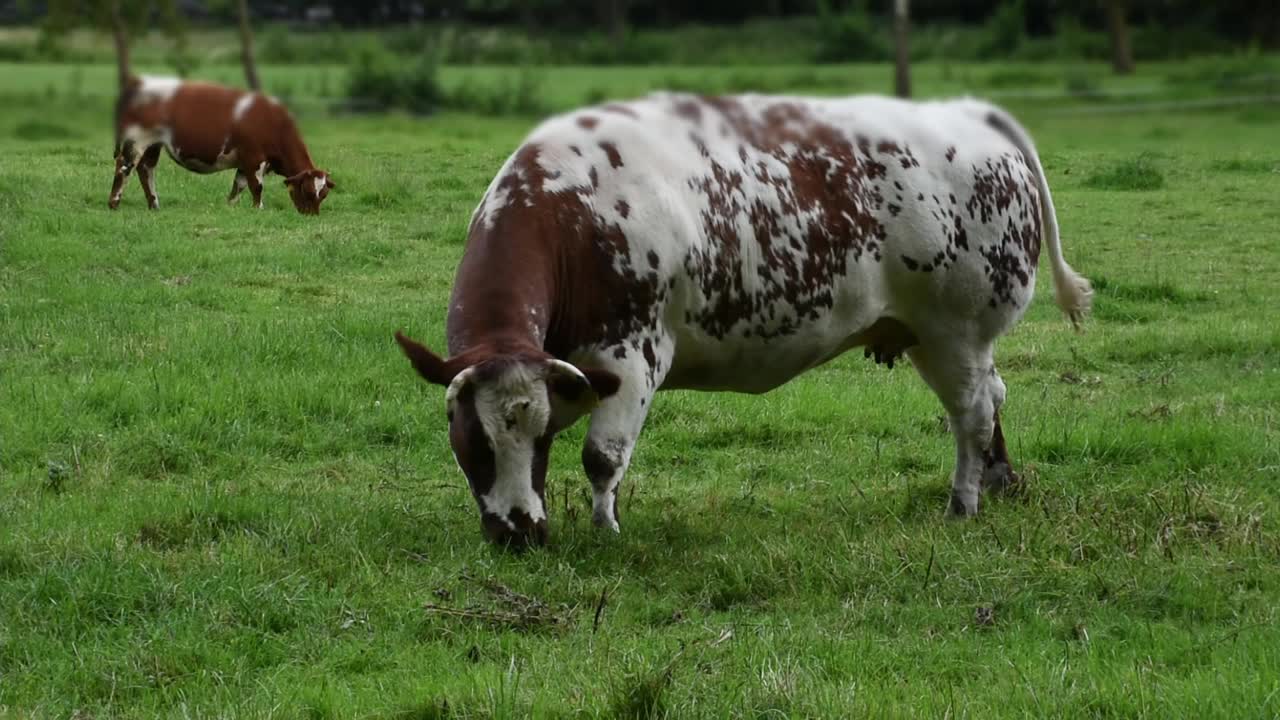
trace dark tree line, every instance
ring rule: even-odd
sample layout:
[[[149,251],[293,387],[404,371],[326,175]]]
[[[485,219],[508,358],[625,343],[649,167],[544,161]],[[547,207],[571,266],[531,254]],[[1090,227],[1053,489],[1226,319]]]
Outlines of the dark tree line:
[[[371,26],[403,22],[448,20],[489,24],[521,25],[531,29],[554,30],[602,29],[613,35],[632,27],[655,28],[691,22],[719,24],[737,23],[751,18],[811,16],[827,11],[842,12],[857,8],[887,19],[893,17],[893,0],[246,0],[251,16],[261,21],[330,22],[345,26]],[[982,23],[1007,2],[1023,2],[1028,32],[1034,35],[1051,34],[1060,20],[1068,18],[1098,30],[1113,28],[1117,11],[1123,13],[1130,24],[1201,28],[1243,43],[1255,42],[1265,46],[1280,46],[1280,0],[913,0],[910,11],[914,23]],[[234,22],[238,19],[235,0],[173,0],[168,3],[192,21]],[[50,5],[58,5],[61,0],[0,0],[0,19],[13,22],[39,20]]]

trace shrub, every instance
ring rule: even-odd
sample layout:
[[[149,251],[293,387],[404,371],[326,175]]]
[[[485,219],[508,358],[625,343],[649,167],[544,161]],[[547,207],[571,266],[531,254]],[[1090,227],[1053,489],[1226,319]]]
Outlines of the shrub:
[[[856,3],[843,13],[832,12],[824,0],[819,6],[821,20],[814,61],[821,63],[833,63],[855,61],[878,61],[887,59],[891,54],[883,38],[887,37],[887,33],[875,23],[866,8],[865,0]]]
[[[351,109],[383,111],[393,109],[402,109],[419,114],[429,113],[441,104],[443,96],[438,80],[438,70],[435,57],[428,51],[420,52],[414,61],[408,63],[380,48],[369,46],[359,51],[349,73],[346,95]]]
[[[474,112],[490,115],[544,115],[548,109],[543,99],[542,77],[534,71],[527,68],[520,71],[515,77],[503,76],[496,84],[488,86],[467,82],[463,82],[443,97],[444,104],[451,109]]]
[[[992,16],[983,27],[982,35],[975,50],[976,57],[983,60],[1003,58],[1007,58],[1017,52],[1025,40],[1025,0],[1009,0],[1000,5]]]
[[[1070,95],[1081,98],[1103,98],[1100,79],[1094,74],[1083,68],[1075,68],[1066,73],[1064,79],[1064,85],[1066,92]]]

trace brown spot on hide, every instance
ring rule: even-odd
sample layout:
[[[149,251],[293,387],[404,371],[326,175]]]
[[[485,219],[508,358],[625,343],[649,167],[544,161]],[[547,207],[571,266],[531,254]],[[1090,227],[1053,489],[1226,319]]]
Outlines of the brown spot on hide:
[[[630,207],[629,205],[624,199],[619,199],[615,204],[615,209],[623,219],[629,217]]]
[[[634,110],[627,106],[619,103],[612,103],[604,106],[602,109],[607,112],[623,115],[632,118],[637,118],[638,116]]]
[[[696,124],[701,122],[702,118],[702,107],[696,100],[690,99],[682,99],[675,102],[673,109],[677,115]]]
[[[616,169],[623,166],[623,161],[615,143],[608,141],[602,141],[598,145],[606,154],[612,168]]]
[[[590,482],[598,491],[605,488],[617,470],[621,463],[604,450],[599,447],[589,439],[582,449],[582,464]]]
[[[584,114],[579,116],[576,121],[577,125],[582,128],[589,131],[594,129],[599,124],[599,120],[593,116]]]
[[[736,136],[733,156],[707,154],[707,173],[690,181],[690,189],[704,197],[708,209],[702,216],[703,232],[710,242],[705,250],[695,249],[685,260],[686,270],[708,301],[689,319],[713,337],[724,337],[735,324],[746,322],[748,331],[765,338],[789,334],[833,304],[836,279],[847,273],[847,265],[866,256],[875,260],[885,239],[885,229],[873,213],[884,206],[884,198],[873,181],[887,172],[885,166],[870,156],[870,142],[860,137],[856,148],[841,131],[817,119],[802,102],[777,102],[756,115],[734,98],[708,98],[705,107]],[[748,177],[772,189],[773,197],[744,195],[744,180]],[[752,235],[738,236],[744,218],[752,229]],[[744,259],[759,257],[759,268],[744,267]],[[743,242],[754,242],[756,246],[750,253],[744,251]],[[780,163],[781,173],[769,166]],[[800,253],[784,252],[789,247]]]
[[[972,193],[965,206],[971,218],[985,224],[993,223],[999,217],[1005,218],[999,242],[977,248],[987,263],[985,270],[993,288],[993,302],[1015,304],[1014,283],[1023,288],[1028,287],[1032,280],[1040,248],[1042,231],[1039,196],[1033,172],[1020,160],[1021,156],[1007,153],[973,167]]]

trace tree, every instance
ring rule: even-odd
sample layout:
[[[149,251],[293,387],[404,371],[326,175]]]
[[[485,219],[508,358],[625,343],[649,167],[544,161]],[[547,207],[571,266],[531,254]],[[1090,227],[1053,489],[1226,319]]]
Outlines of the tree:
[[[153,15],[159,13],[164,25],[179,46],[184,42],[185,37],[176,6],[176,0],[48,0],[48,12],[41,30],[48,38],[55,39],[78,27],[87,26],[112,33],[117,60],[118,80],[121,91],[126,87],[132,74],[130,54],[129,28],[147,27]]]
[[[241,55],[248,87],[256,92],[262,89],[257,71],[253,37],[249,19],[248,0],[238,0],[239,31],[241,43]]]
[[[1118,74],[1131,74],[1134,70],[1134,63],[1126,16],[1127,6],[1126,0],[1104,0],[1108,32],[1110,40],[1111,58],[1114,71]]]
[[[910,68],[909,30],[909,0],[895,0],[894,5],[895,66],[895,92],[898,97],[907,98],[911,97]]]
[[[612,41],[616,43],[624,41],[626,30],[626,10],[627,0],[597,0],[597,11],[600,22]]]

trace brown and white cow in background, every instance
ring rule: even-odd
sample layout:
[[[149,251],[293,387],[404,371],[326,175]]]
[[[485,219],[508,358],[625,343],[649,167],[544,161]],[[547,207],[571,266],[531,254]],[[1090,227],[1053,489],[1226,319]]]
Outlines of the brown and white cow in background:
[[[255,207],[262,208],[263,177],[270,171],[283,176],[296,209],[303,214],[318,214],[320,205],[334,185],[327,173],[315,167],[290,112],[275,99],[261,94],[200,82],[188,82],[173,78],[134,77],[117,102],[116,171],[108,207],[117,209],[130,172],[136,167],[151,210],[159,208],[155,185],[155,169],[162,147],[176,163],[193,172],[204,174],[235,168],[236,174],[227,202],[234,202],[247,186]]]
[[[1038,157],[1026,132],[1003,110],[975,100],[915,104],[872,96],[827,100],[754,96],[719,98],[661,94],[555,117],[536,129],[501,169],[475,212],[447,314],[447,360],[397,332],[397,340],[421,376],[445,387],[451,446],[480,507],[484,532],[491,540],[521,544],[546,540],[545,476],[551,439],[585,413],[592,416],[581,459],[594,490],[594,524],[617,530],[617,492],[656,390],[678,388],[762,393],[855,347],[889,365],[904,352],[947,410],[957,449],[949,513],[964,517],[978,512],[980,491],[1014,481],[998,417],[1007,392],[993,361],[993,342],[1015,324],[1031,302],[1042,239],[1047,246],[1058,306],[1076,323],[1090,307],[1091,287],[1063,259],[1053,204]]]

